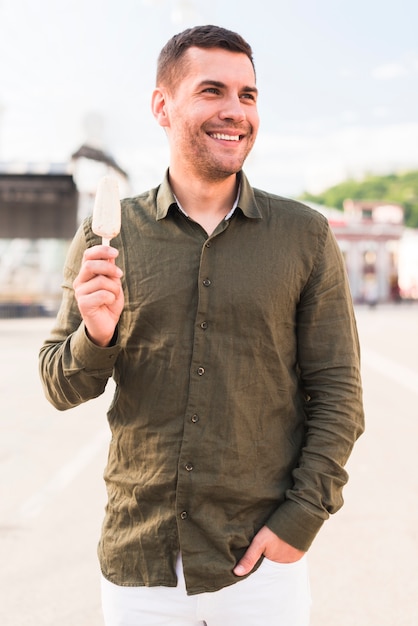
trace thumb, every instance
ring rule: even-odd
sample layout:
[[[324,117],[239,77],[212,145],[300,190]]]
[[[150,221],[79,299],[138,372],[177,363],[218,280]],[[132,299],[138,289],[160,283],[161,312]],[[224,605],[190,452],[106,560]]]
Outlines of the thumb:
[[[233,570],[234,574],[238,576],[243,576],[249,573],[253,568],[261,556],[263,551],[252,542],[247,550],[244,555]]]

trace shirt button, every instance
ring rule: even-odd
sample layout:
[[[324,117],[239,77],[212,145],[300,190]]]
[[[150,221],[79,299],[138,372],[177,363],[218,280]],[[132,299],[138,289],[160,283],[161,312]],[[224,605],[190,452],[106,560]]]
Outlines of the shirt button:
[[[194,414],[191,418],[192,423],[197,423],[199,420],[199,416],[196,414]]]
[[[186,511],[184,511],[180,513],[180,518],[183,520],[187,519],[188,515]]]
[[[209,241],[208,241],[205,243],[205,247],[208,248],[212,247],[211,246],[211,242]]]
[[[185,466],[185,468],[188,472],[192,471],[194,467],[193,467],[192,463],[187,463]]]
[[[205,369],[203,367],[199,367],[197,370],[198,375],[201,376],[205,373]]]
[[[211,284],[211,282],[209,278],[207,278],[203,280],[203,284],[205,287],[209,287]]]
[[[205,321],[201,323],[200,326],[203,330],[206,330],[208,327],[208,323]]]

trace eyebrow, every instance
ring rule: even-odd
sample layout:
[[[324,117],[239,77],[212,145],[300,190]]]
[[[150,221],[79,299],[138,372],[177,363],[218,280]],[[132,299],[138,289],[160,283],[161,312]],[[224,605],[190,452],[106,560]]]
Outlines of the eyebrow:
[[[216,87],[221,89],[227,87],[227,85],[221,81],[205,79],[198,84],[198,88],[201,88],[207,86],[211,86]],[[246,86],[242,88],[242,91],[246,93],[251,93],[258,94],[258,89],[254,86]]]

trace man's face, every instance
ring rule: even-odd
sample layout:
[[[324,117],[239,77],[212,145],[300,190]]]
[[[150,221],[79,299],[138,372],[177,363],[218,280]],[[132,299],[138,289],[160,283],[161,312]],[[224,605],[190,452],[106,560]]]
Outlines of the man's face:
[[[259,125],[254,71],[250,60],[245,54],[232,52],[221,49],[204,49],[193,47],[187,51],[186,73],[180,80],[171,94],[165,94],[166,120],[162,125],[166,127],[171,149],[171,160],[170,165],[186,173],[210,180],[220,180],[240,170],[255,141]]]

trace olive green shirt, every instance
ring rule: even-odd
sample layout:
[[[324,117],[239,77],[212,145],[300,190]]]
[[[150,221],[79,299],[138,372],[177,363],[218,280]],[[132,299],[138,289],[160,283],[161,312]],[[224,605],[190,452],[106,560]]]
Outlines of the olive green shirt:
[[[325,217],[300,203],[251,188],[243,173],[237,209],[229,220],[223,220],[211,236],[179,210],[166,177],[160,187],[122,202],[122,231],[112,243],[121,252],[117,262],[124,272],[125,305],[112,346],[102,349],[88,340],[72,290],[85,248],[99,242],[88,218],[77,232],[66,261],[63,300],[53,332],[40,351],[40,371],[48,399],[59,409],[67,409],[100,395],[112,375],[117,386],[108,414],[112,437],[105,476],[108,500],[98,553],[104,576],[117,585],[176,586],[175,559],[181,550],[188,594],[213,591],[238,581],[232,570],[263,524],[296,548],[307,550],[324,521],[342,506],[342,489],[348,477],[343,467],[363,426],[358,338],[344,262]]]

